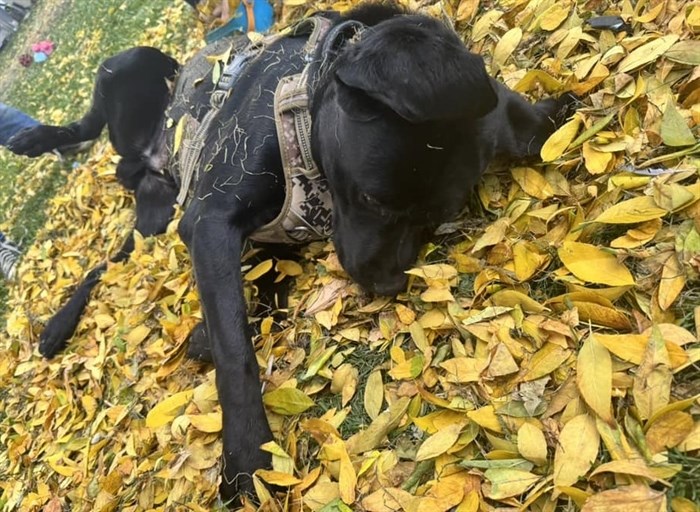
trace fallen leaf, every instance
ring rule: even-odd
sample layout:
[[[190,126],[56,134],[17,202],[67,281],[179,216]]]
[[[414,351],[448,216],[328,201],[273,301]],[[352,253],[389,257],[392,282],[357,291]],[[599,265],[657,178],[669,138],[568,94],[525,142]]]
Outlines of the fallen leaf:
[[[444,428],[427,438],[420,446],[416,455],[416,460],[419,461],[434,458],[444,453],[453,446],[457,439],[462,428],[460,424],[454,424]]]
[[[275,413],[286,415],[294,415],[299,414],[314,406],[314,401],[309,398],[305,393],[298,389],[289,387],[285,387],[268,392],[263,395],[263,402]]]
[[[615,489],[611,489],[600,492],[588,498],[582,508],[582,512],[626,512],[630,510],[637,512],[661,512],[666,510],[666,500],[663,492],[656,491],[646,486],[640,485],[633,485],[629,486],[622,486]]]
[[[584,343],[578,354],[576,378],[579,391],[582,397],[589,407],[602,419],[608,423],[612,423],[613,419],[611,410],[612,396],[612,363],[610,355],[607,349],[597,341],[595,335],[591,335]]]
[[[648,340],[643,358],[635,375],[632,392],[639,415],[643,419],[648,419],[657,411],[669,404],[672,378],[668,353],[660,331],[656,326]]]
[[[554,467],[553,474],[555,486],[570,486],[576,483],[578,479],[585,475],[591,467],[598,453],[600,439],[593,418],[586,414],[581,414],[568,421],[561,430],[554,458]]]
[[[585,281],[613,286],[634,285],[634,278],[626,267],[618,261],[615,256],[593,245],[570,241],[564,241],[558,252],[559,258],[566,267],[570,271],[577,277]]]

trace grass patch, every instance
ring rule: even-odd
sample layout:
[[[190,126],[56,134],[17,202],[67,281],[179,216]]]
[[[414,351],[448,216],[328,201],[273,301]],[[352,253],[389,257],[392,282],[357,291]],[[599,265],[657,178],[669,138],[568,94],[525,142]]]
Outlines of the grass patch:
[[[388,359],[388,351],[372,350],[367,346],[359,345],[354,352],[345,359],[345,363],[349,363],[358,370],[358,387],[353,397],[347,405],[352,409],[346,419],[340,426],[339,431],[345,440],[370,424],[372,420],[366,413],[364,405],[364,397],[367,380],[370,373]],[[342,407],[340,394],[333,394],[329,392],[315,397],[316,403],[316,409],[325,412],[332,408],[341,409]]]
[[[681,464],[684,468],[672,479],[672,487],[669,493],[670,497],[682,497],[687,499],[694,503],[700,503],[700,457],[695,457],[672,449],[669,453],[669,462],[673,464]]]

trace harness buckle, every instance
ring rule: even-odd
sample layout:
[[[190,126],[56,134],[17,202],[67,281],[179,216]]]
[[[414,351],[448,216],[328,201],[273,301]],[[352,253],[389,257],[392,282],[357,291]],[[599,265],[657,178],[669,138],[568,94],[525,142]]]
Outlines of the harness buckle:
[[[217,89],[227,90],[231,89],[238,79],[248,62],[255,54],[254,50],[236,54],[229,63],[225,65],[220,78],[217,84]]]

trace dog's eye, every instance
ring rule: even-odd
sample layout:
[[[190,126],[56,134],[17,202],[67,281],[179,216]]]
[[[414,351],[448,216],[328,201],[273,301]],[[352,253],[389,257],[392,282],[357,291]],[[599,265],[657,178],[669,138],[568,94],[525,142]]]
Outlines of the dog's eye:
[[[366,193],[362,193],[361,197],[363,201],[364,202],[368,205],[373,206],[381,206],[381,203],[377,200],[368,194]]]

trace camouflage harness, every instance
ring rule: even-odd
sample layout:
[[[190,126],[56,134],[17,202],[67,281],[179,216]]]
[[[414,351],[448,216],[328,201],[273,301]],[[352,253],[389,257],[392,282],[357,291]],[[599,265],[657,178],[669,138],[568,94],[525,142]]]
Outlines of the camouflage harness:
[[[332,230],[332,200],[326,179],[321,174],[311,155],[311,120],[309,110],[309,76],[316,47],[331,27],[332,21],[319,15],[306,19],[280,33],[249,42],[242,48],[232,52],[211,95],[209,108],[200,122],[188,112],[183,113],[175,130],[170,155],[169,171],[181,188],[176,201],[183,206],[191,197],[193,181],[197,179],[202,163],[201,154],[213,120],[224,104],[236,82],[248,63],[262,53],[271,43],[288,34],[297,35],[310,34],[305,47],[305,57],[307,64],[301,73],[282,78],[277,86],[274,97],[274,115],[285,179],[285,200],[278,217],[249,236],[255,241],[275,243],[299,243],[328,238]],[[179,84],[174,103],[168,114],[178,109],[178,98],[186,87]],[[198,77],[206,76],[200,72],[208,65],[203,57],[195,66],[200,66],[193,74]]]

